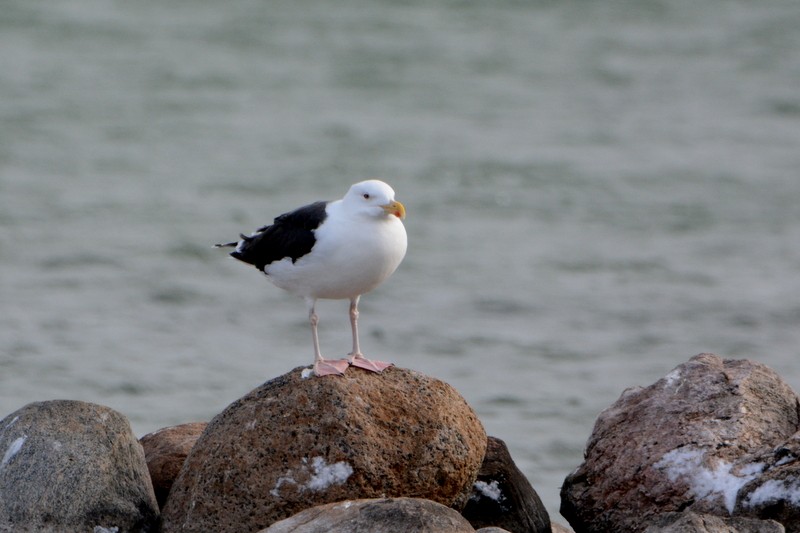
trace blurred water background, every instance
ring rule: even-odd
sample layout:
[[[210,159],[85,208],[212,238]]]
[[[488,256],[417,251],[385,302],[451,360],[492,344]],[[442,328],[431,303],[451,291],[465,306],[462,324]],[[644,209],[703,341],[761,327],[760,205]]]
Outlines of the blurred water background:
[[[408,210],[409,253],[393,278],[361,301],[364,352],[436,376],[454,385],[477,410],[490,434],[502,438],[557,520],[559,485],[580,460],[596,415],[629,386],[648,385],[699,351],[762,361],[800,390],[800,3],[794,0],[429,1],[99,1],[40,2],[5,0],[0,18],[0,418],[31,401],[65,398],[103,403],[128,415],[138,435],[172,424],[207,419],[267,379],[312,361],[305,304],[273,287],[255,271],[210,247],[312,200],[339,198],[354,181],[379,176],[391,183]],[[349,348],[347,302],[321,302],[321,343],[326,356],[342,356]]]

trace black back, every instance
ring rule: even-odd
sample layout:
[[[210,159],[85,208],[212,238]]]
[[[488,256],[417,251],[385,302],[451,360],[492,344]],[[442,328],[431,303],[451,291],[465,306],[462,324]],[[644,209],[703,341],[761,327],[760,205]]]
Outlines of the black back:
[[[272,224],[261,228],[252,236],[242,236],[243,241],[239,248],[230,255],[263,271],[266,266],[273,262],[289,257],[293,262],[310,252],[316,241],[314,230],[323,223],[327,215],[326,211],[327,201],[318,201],[277,217]]]

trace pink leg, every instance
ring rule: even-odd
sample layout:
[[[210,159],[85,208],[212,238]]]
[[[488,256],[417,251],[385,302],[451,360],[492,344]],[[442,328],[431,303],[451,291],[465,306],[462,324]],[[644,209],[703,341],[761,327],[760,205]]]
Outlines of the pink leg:
[[[322,357],[319,346],[318,333],[317,331],[318,317],[315,311],[315,299],[308,299],[309,309],[309,319],[311,326],[315,357],[313,368],[315,376],[336,375],[343,375],[349,364],[348,360],[344,359],[338,360],[326,360]]]
[[[357,307],[360,297],[357,296],[351,300],[350,307],[350,317],[353,340],[353,350],[350,354],[349,363],[354,366],[378,373],[393,365],[392,363],[370,360],[364,357],[360,350],[359,343],[359,339],[357,323],[359,314]]]

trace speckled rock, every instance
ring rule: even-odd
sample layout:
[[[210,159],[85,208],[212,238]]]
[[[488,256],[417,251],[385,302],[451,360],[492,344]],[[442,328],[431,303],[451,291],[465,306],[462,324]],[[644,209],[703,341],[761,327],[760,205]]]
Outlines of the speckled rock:
[[[29,404],[0,421],[0,531],[25,531],[48,532],[93,531],[98,527],[128,532],[156,531],[159,513],[142,450],[125,417],[110,408],[85,402],[59,400]]]
[[[487,443],[487,451],[469,500],[461,514],[476,528],[485,528],[491,526],[499,527],[514,533],[549,533],[551,529],[549,516],[538,495],[522,472],[516,466],[505,443],[501,440],[490,436]]]
[[[421,497],[456,508],[467,499],[486,450],[486,434],[475,413],[450,385],[413,371],[393,367],[379,374],[351,368],[345,375],[303,379],[302,367],[268,382],[237,401],[212,420],[192,450],[174,484],[163,511],[165,533],[181,531],[252,532],[313,506],[342,500],[384,497]]]
[[[744,485],[738,494],[734,513],[768,519],[772,519],[784,524],[788,533],[800,533],[800,431],[784,443],[755,458],[754,462],[763,464],[763,472]]]
[[[378,533],[470,533],[476,531],[457,511],[432,501],[418,498],[394,498],[392,499],[370,499],[336,502],[307,509],[289,518],[277,522],[259,533],[359,533],[363,532]]]
[[[566,479],[561,492],[562,500],[561,513],[577,532],[639,532],[657,514],[684,510],[727,517],[734,511],[749,514],[738,502],[748,497],[742,488],[768,474],[771,465],[762,459],[793,436],[800,422],[800,401],[791,388],[766,366],[746,360],[724,360],[714,354],[701,354],[689,360],[649,387],[630,389],[624,392],[618,401],[600,414],[586,448],[584,462]]]
[[[785,533],[785,528],[776,521],[741,517],[722,517],[711,515],[703,515],[691,512],[672,512],[658,515],[645,530],[645,533]]]
[[[196,422],[167,427],[141,437],[140,442],[144,450],[147,465],[159,506],[163,507],[172,485],[192,447],[207,426],[207,422]]]

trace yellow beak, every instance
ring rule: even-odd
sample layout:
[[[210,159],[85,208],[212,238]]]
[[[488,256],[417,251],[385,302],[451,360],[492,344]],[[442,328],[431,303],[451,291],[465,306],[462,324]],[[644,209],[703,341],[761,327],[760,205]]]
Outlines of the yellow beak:
[[[390,203],[381,206],[387,214],[396,216],[401,219],[405,218],[406,213],[404,205],[398,201],[394,201]]]

